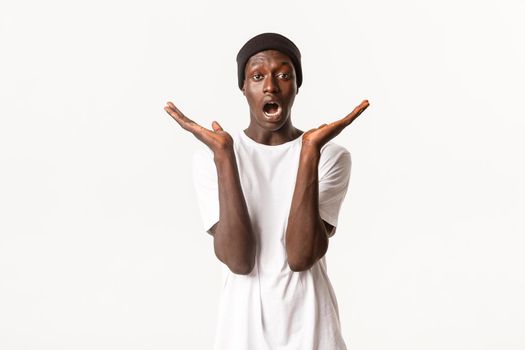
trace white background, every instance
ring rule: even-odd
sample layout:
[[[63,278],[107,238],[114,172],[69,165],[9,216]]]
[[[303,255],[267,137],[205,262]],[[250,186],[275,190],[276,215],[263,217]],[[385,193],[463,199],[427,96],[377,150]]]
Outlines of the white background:
[[[248,126],[248,107],[236,84],[236,53],[246,40],[261,32],[274,31],[290,37],[302,50],[304,81],[293,110],[293,123],[304,130],[346,115],[363,99],[369,99],[372,106],[334,141],[351,150],[353,162],[349,191],[341,213],[337,234],[331,239],[327,262],[339,304],[343,333],[350,350],[525,349],[524,255],[525,169],[524,159],[525,3],[521,1],[354,1],[308,5],[301,1],[1,1],[0,12],[0,349],[211,349],[221,282],[220,264],[213,254],[212,238],[202,230],[190,172],[191,158],[198,141],[184,131],[162,110],[169,99],[190,117],[207,126],[215,119],[231,132]]]

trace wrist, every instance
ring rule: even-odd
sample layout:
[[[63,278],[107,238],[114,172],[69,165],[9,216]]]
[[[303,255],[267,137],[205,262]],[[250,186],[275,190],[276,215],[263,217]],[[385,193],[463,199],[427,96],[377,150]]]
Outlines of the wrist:
[[[234,149],[222,149],[222,150],[214,152],[214,162],[218,165],[227,162],[235,161],[235,154],[233,150]]]
[[[307,143],[303,143],[301,149],[301,158],[314,159],[318,160],[320,157],[320,149],[315,145]]]

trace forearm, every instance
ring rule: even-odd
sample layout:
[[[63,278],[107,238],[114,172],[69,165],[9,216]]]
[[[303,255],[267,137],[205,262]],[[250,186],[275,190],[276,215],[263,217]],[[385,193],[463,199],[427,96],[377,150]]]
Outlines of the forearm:
[[[319,151],[303,146],[300,157],[300,161],[298,171],[288,222],[286,234],[286,249],[290,268],[295,271],[300,271],[308,269],[320,258],[326,253],[328,246],[328,238],[324,224],[319,213],[319,201],[318,168],[320,155]]]
[[[214,246],[215,252],[218,258],[229,267],[232,272],[240,274],[249,274],[253,268],[255,260],[255,238],[253,234],[248,211],[242,190],[234,153],[234,151],[215,156],[215,162],[217,170],[218,180],[219,204],[219,221],[215,229],[214,236]]]

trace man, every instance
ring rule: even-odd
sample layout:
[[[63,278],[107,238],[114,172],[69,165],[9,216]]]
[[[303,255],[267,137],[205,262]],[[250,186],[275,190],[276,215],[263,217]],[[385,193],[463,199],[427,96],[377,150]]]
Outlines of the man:
[[[368,106],[366,99],[343,119],[303,132],[292,125],[291,112],[294,100],[302,83],[301,57],[298,48],[286,37],[273,33],[263,33],[249,40],[240,50],[237,56],[239,86],[248,101],[250,116],[249,126],[232,137],[214,120],[211,131],[187,118],[169,101],[164,109],[183,127],[208,147],[194,157],[194,179],[205,229],[213,236],[215,254],[224,265],[225,276],[214,349],[229,350],[260,350],[286,349],[309,350],[337,350],[346,349],[340,330],[337,301],[326,272],[325,255],[330,237],[335,233],[340,206],[347,190],[351,167],[350,153],[344,148],[330,141],[364,111]]]

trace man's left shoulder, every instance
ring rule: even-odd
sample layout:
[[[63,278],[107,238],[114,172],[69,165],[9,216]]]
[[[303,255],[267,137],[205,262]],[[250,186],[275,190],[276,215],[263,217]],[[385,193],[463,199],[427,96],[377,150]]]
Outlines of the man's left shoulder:
[[[325,161],[329,162],[331,160],[337,160],[345,157],[350,158],[350,152],[347,148],[332,141],[330,141],[321,148],[321,161]]]

